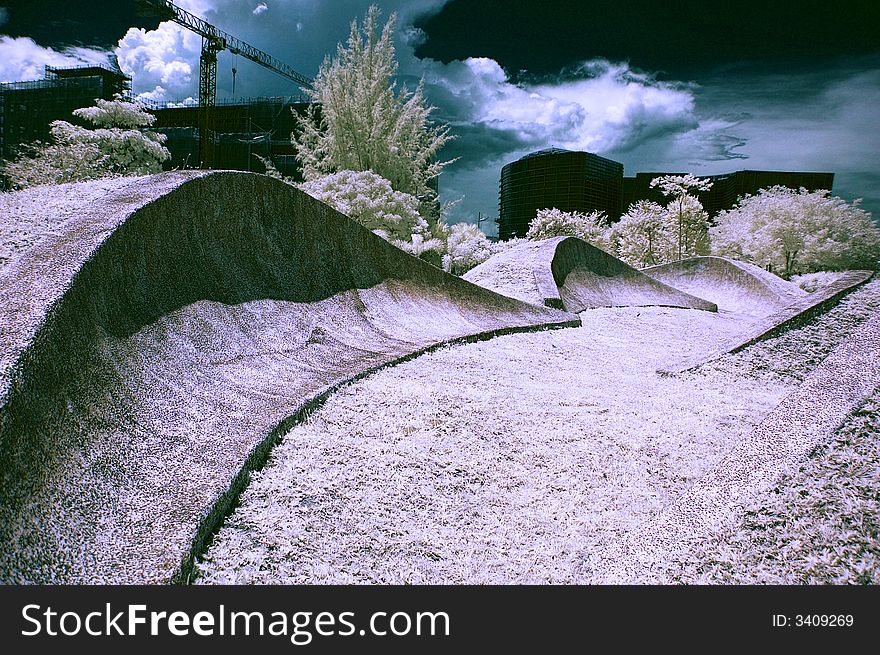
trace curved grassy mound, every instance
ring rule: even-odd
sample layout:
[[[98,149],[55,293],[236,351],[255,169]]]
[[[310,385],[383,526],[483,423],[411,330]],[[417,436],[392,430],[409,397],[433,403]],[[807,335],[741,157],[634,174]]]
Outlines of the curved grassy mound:
[[[227,172],[180,172],[116,181],[104,192],[90,195],[88,186],[66,185],[29,191],[29,205],[66,218],[0,268],[0,581],[18,583],[159,583],[181,578],[246,483],[249,471],[262,465],[277,437],[336,387],[367,372],[445,342],[543,326],[577,324],[575,316],[547,308],[531,306],[481,289],[408,255],[306,194],[265,176]],[[5,221],[15,220],[15,194],[8,194],[0,202]]]
[[[717,311],[715,304],[681,291],[645,275],[617,258],[576,237],[556,237],[549,239],[517,245],[491,258],[465,275],[465,279],[495,291],[525,300],[577,313],[589,308],[623,306],[665,306]]]
[[[715,256],[703,256],[642,269],[643,273],[664,283],[716,303],[721,311],[727,311],[754,316],[766,316],[806,297],[807,293],[794,284],[752,264]]]

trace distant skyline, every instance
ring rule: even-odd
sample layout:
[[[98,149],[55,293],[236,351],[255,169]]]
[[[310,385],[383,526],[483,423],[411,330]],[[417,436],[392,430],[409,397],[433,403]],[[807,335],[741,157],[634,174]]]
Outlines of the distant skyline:
[[[496,216],[500,167],[527,153],[552,146],[592,152],[624,163],[626,176],[643,171],[685,171],[705,175],[748,169],[835,172],[834,193],[849,200],[863,196],[865,208],[880,217],[880,3],[873,1],[702,2],[681,0],[673,5],[645,0],[592,0],[588,2],[497,0],[376,1],[386,17],[398,12],[396,41],[401,83],[413,86],[423,77],[436,120],[449,124],[457,138],[446,148],[445,158],[460,157],[439,179],[442,200],[464,199],[450,211],[451,222]],[[0,0],[0,82],[42,77],[43,66],[105,61],[114,52],[125,72],[133,76],[134,93],[154,99],[180,100],[197,96],[200,37],[172,24],[135,16],[134,1],[113,3],[49,0],[41,2]],[[370,0],[179,0],[175,3],[313,77],[324,57],[335,53],[337,43],[346,40],[351,20],[362,18]],[[221,52],[217,90],[221,98],[231,96],[231,67],[237,65],[237,96],[295,94],[297,87],[249,62]],[[494,234],[494,223],[482,227]]]

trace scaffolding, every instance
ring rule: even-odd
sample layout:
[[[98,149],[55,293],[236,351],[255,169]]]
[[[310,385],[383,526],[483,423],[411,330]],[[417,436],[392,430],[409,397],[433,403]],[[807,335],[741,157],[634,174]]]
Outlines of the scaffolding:
[[[130,91],[130,78],[117,71],[99,66],[68,68],[45,67],[46,78],[42,80],[13,82],[0,84],[0,159],[12,159],[16,157],[21,146],[36,141],[47,141],[50,137],[50,124],[57,119],[76,123],[80,121],[71,115],[75,109],[92,106],[98,98],[109,100],[116,95],[124,95]]]
[[[117,71],[98,66],[59,68],[46,66],[46,79],[0,84],[0,159],[16,159],[25,144],[50,141],[50,124],[57,119],[83,125],[83,121],[71,115],[75,109],[91,106],[100,98],[109,100],[118,95],[131,101],[131,79]],[[272,161],[281,174],[298,179],[299,171],[290,137],[295,128],[295,113],[304,113],[311,104],[304,94],[219,101],[213,112],[214,140],[216,144],[215,163],[216,168],[263,172],[265,168],[258,156]],[[171,158],[165,165],[166,169],[195,168],[200,164],[199,104],[192,101],[158,103],[137,101],[158,118],[152,129],[166,135]]]
[[[214,168],[262,172],[266,169],[257,157],[268,158],[283,175],[298,179],[299,172],[290,136],[295,129],[295,113],[305,113],[310,105],[302,96],[278,96],[220,102],[213,108],[214,152]],[[158,118],[152,129],[167,136],[166,146],[172,154],[167,166],[172,168],[199,167],[199,108],[197,104],[166,103],[146,106]]]

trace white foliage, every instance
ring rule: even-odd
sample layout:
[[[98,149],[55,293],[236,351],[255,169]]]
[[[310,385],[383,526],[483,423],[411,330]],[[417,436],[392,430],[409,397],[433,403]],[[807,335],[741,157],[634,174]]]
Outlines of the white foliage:
[[[671,199],[667,209],[674,218],[675,239],[677,243],[675,260],[700,255],[707,255],[710,250],[708,228],[709,230],[709,218],[698,199],[690,193],[697,191],[707,191],[713,186],[711,181],[688,174],[683,175],[667,175],[654,178],[649,185],[653,188],[658,186],[662,193]]]
[[[691,195],[685,195],[674,200],[666,207],[674,232],[680,233],[681,251],[681,258],[708,255],[711,251],[709,234],[710,222],[708,215],[697,198]]]
[[[435,155],[450,138],[447,129],[434,126],[427,120],[433,108],[426,105],[422,82],[413,93],[404,89],[397,91],[393,79],[397,70],[393,40],[395,15],[378,31],[379,9],[374,5],[368,9],[361,28],[353,20],[347,46],[338,45],[336,57],[324,60],[309,95],[321,108],[313,106],[306,116],[297,115],[297,130],[291,136],[307,182],[340,170],[372,171],[389,180],[395,190],[408,193],[421,199],[435,197],[428,181],[438,175],[448,162],[436,162]]]
[[[410,242],[400,240],[395,242],[395,245],[407,252],[417,257],[421,257],[430,253],[438,253],[444,250],[444,244],[441,239],[430,237],[426,238],[423,234],[413,234]]]
[[[610,238],[614,252],[620,259],[637,268],[667,263],[674,260],[676,256],[676,230],[668,210],[649,200],[641,200],[631,205],[628,210],[612,228]]]
[[[608,221],[604,213],[595,211],[588,214],[562,211],[557,208],[539,209],[535,218],[530,223],[526,239],[537,240],[560,236],[573,236],[588,242],[601,249],[606,251],[610,250],[610,244],[608,240]]]
[[[74,115],[87,120],[97,127],[133,128],[150,126],[155,123],[156,117],[135,104],[119,100],[113,100],[97,99],[95,107],[89,107],[73,110]]]
[[[858,202],[851,204],[825,190],[809,192],[805,189],[796,190],[776,186],[741,199],[735,208],[720,213],[711,232],[713,250],[715,254],[731,256],[765,267],[769,266],[783,277],[822,270],[877,269],[880,258],[880,231],[868,212],[858,207]]]
[[[443,269],[456,275],[460,275],[482,263],[494,254],[493,245],[486,236],[475,224],[459,223],[454,225],[449,229],[446,246],[447,254],[442,257]]]
[[[806,292],[811,293],[828,286],[840,278],[841,273],[830,272],[826,271],[817,271],[817,272],[800,275],[792,276],[791,281]]]
[[[676,198],[688,195],[693,191],[706,191],[712,188],[712,183],[708,180],[697,177],[691,174],[679,175],[681,176],[671,175],[661,176],[653,179],[650,184],[651,189],[659,186],[663,194],[668,197],[672,197]]]
[[[358,171],[345,170],[298,185],[303,191],[329,205],[400,248],[418,255],[430,250],[440,250],[443,246],[442,242],[431,237],[427,221],[418,213],[419,201],[413,195],[394,190],[388,180],[371,171]]]
[[[503,241],[499,241],[492,244],[493,255],[502,253],[506,251],[529,241],[529,239],[516,237]]]
[[[170,152],[163,146],[166,136],[151,131],[138,129],[152,124],[156,118],[134,104],[118,100],[98,100],[95,107],[77,109],[73,113],[99,127],[89,129],[58,120],[52,122],[50,128],[53,144],[34,143],[29,147],[30,155],[25,155],[5,165],[3,170],[14,188],[24,188],[29,186],[89,180],[124,175],[143,175],[161,172],[163,162],[170,158]]]

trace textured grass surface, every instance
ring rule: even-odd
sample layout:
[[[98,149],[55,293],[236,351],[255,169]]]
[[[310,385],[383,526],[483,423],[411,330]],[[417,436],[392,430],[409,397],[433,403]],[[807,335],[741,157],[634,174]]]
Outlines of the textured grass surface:
[[[37,187],[14,193],[0,193],[0,272],[11,261],[25,251],[43,236],[56,231],[63,222],[82,211],[84,205],[98,200],[112,191],[129,184],[136,184],[139,177],[106,179],[74,184],[59,185],[57,195],[47,195],[43,187]],[[76,202],[71,204],[71,196],[76,197]]]
[[[373,233],[298,190],[264,176],[235,172],[192,171],[99,183],[106,193],[95,193],[95,185],[47,187],[1,199],[0,205],[20,204],[12,219],[45,210],[43,239],[34,225],[26,253],[15,255],[1,271],[0,335],[0,581],[20,583],[161,583],[187,571],[190,552],[213,533],[251,468],[261,463],[264,442],[275,439],[275,430],[319,395],[363,373],[443,342],[576,321],[576,317],[553,309],[524,304],[480,289],[400,251]]]
[[[343,390],[303,425],[293,428],[245,493],[240,507],[227,521],[199,568],[202,583],[601,583],[605,572],[591,568],[595,551],[633,531],[680,495],[715,464],[862,320],[880,305],[880,283],[875,282],[852,294],[839,307],[813,323],[676,379],[655,377],[652,366],[671,355],[691,355],[744,327],[733,318],[690,310],[630,308],[584,311],[582,328],[498,338],[489,342],[445,349],[375,375]]]
[[[817,449],[797,473],[785,476],[773,489],[757,497],[746,507],[741,521],[734,527],[715,534],[703,545],[675,563],[679,568],[670,573],[669,582],[743,584],[880,584],[880,437],[880,393],[875,393],[869,401],[842,426],[831,443]]]

